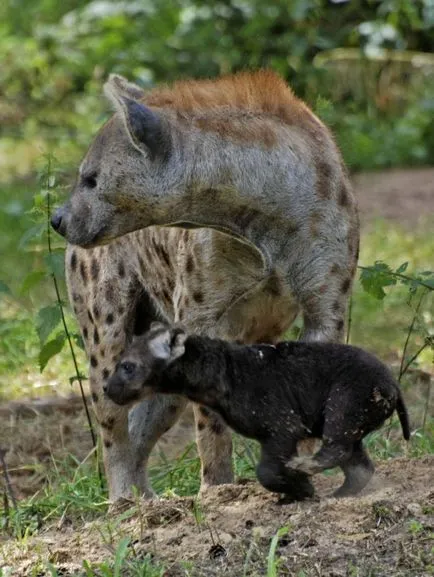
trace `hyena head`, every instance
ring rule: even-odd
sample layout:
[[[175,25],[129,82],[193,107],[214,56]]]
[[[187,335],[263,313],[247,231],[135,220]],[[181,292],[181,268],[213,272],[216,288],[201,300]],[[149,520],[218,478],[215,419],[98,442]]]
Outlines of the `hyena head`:
[[[162,323],[156,322],[151,324],[150,330],[143,335],[134,337],[131,343],[126,349],[116,367],[115,371],[104,387],[104,392],[111,400],[120,405],[129,405],[139,401],[158,391],[159,387],[159,379],[165,369],[175,360],[184,354],[185,350],[184,344],[187,337],[184,331],[179,328],[172,328]]]
[[[104,244],[114,238],[152,224],[159,224],[159,215],[168,213],[166,203],[172,201],[177,202],[176,193],[179,188],[179,171],[180,167],[174,145],[174,129],[167,111],[146,106],[140,100],[146,95],[139,87],[129,83],[121,77],[112,75],[105,86],[105,93],[115,106],[116,112],[99,131],[81,164],[77,180],[69,200],[55,212],[52,218],[52,226],[71,243],[86,247]]]

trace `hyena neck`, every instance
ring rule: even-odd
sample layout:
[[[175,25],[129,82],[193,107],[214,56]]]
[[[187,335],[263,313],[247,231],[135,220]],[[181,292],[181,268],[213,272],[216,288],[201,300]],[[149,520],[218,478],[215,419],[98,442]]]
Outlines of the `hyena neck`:
[[[263,151],[253,149],[246,153],[245,149],[223,141],[216,147],[215,138],[205,132],[194,143],[185,138],[184,145],[183,159],[177,157],[173,162],[179,166],[174,171],[179,179],[176,192],[167,199],[158,215],[158,225],[181,226],[185,228],[211,228],[230,235],[268,253],[270,245],[287,238],[286,233],[282,235],[282,231],[291,232],[289,218],[285,213],[287,206],[287,198],[268,193],[267,186],[273,187],[273,181],[277,176],[272,168],[261,172],[261,179],[257,178],[257,166],[264,163]],[[190,166],[185,158],[194,159],[194,163]]]
[[[228,384],[226,376],[226,362],[224,352],[225,343],[216,339],[209,339],[205,337],[197,337],[193,336],[188,338],[185,344],[185,352],[182,357],[173,362],[164,373],[160,387],[166,392],[185,395],[192,401],[217,409],[223,405],[228,393]]]

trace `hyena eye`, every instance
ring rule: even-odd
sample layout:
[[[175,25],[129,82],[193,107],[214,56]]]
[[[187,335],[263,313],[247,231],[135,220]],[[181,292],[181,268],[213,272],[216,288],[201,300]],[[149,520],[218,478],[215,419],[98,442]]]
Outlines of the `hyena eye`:
[[[134,373],[136,368],[135,364],[131,362],[126,361],[121,363],[120,367],[123,372],[127,377],[131,377]]]
[[[96,173],[91,173],[93,174],[86,175],[82,177],[82,182],[85,187],[91,189],[96,188],[97,184]]]

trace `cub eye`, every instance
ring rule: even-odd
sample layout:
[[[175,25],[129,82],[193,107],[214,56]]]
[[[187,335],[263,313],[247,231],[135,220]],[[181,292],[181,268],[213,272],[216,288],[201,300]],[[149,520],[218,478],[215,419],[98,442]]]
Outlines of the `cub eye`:
[[[91,189],[96,188],[97,184],[96,173],[93,174],[82,176],[82,182],[84,186]]]
[[[124,362],[122,362],[120,366],[122,371],[126,374],[125,375],[129,377],[133,375],[135,371],[136,367],[134,363],[126,361]]]

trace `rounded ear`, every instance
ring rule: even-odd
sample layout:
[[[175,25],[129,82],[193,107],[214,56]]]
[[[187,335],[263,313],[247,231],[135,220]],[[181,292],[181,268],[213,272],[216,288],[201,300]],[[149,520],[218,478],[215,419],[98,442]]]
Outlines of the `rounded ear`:
[[[183,355],[185,351],[185,342],[187,338],[187,334],[185,332],[182,328],[177,327],[171,330],[170,357],[171,361],[176,359]]]
[[[149,155],[152,161],[157,158],[165,159],[169,156],[171,148],[171,142],[170,133],[168,128],[159,114],[141,102],[140,99],[144,96],[144,92],[138,87],[127,82],[124,78],[112,74],[104,86],[104,91],[109,100],[115,105],[115,110],[120,113],[129,137],[132,143],[136,149]]]
[[[130,82],[125,78],[120,75],[110,74],[108,80],[104,86],[104,91],[109,100],[113,101],[113,92],[120,96],[122,96],[136,100],[140,100],[145,97],[145,92],[142,88],[135,84]]]

